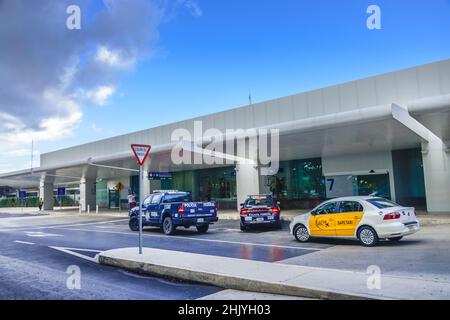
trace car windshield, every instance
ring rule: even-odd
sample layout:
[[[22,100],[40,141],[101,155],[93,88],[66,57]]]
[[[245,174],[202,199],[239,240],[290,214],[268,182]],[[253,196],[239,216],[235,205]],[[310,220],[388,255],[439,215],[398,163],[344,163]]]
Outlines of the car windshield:
[[[166,195],[164,199],[164,203],[169,203],[188,202],[192,202],[192,198],[191,195],[186,193],[187,194],[170,194]]]
[[[246,203],[246,206],[272,206],[273,202],[273,200],[269,198],[256,198],[252,199],[248,199]]]
[[[377,198],[375,199],[368,199],[367,202],[371,203],[371,204],[380,209],[395,207],[400,207],[400,205],[392,201],[382,198]]]

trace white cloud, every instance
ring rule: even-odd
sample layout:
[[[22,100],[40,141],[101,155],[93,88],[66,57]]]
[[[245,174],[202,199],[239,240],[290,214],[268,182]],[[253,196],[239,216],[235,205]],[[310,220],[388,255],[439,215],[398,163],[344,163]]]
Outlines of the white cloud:
[[[121,52],[117,50],[112,50],[104,46],[98,46],[96,56],[96,61],[100,63],[105,64],[111,67],[121,69],[131,69],[135,66],[137,61],[136,56],[132,55],[126,56]]]
[[[152,49],[158,37],[157,27],[168,11],[179,5],[161,0],[103,0],[104,6],[88,20],[83,20],[82,30],[68,31],[64,23],[66,9],[74,0],[40,0],[39,5],[30,10],[30,0],[0,0],[0,43],[4,44],[0,50],[0,151],[9,150],[18,157],[13,165],[3,152],[0,156],[0,166],[20,168],[25,166],[27,161],[24,157],[19,161],[19,155],[23,154],[32,141],[55,141],[71,136],[82,120],[84,110],[93,104],[105,106],[115,93],[125,72],[133,71],[139,61],[151,57]],[[200,7],[192,0],[186,0],[183,5],[197,16],[203,15]],[[92,7],[92,3],[98,0],[76,0],[82,11]]]
[[[104,106],[116,91],[115,87],[111,86],[100,86],[94,90],[87,93],[87,98],[94,103],[99,106]]]
[[[191,14],[197,17],[201,17],[203,14],[203,12],[199,5],[196,1],[192,0],[181,0],[184,4],[185,7],[189,10]]]

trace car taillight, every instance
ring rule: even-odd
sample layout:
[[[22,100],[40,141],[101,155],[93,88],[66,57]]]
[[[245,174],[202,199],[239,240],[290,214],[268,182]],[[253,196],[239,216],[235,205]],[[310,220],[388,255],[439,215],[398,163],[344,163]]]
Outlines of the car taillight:
[[[242,209],[240,212],[241,215],[247,215],[249,212],[249,210],[247,209]]]
[[[271,212],[277,214],[281,213],[280,212],[280,209],[276,207],[272,207],[274,208],[271,208]]]
[[[394,213],[389,213],[384,216],[384,220],[393,220],[400,219],[401,215],[401,214],[397,212],[392,212]]]
[[[178,213],[180,214],[184,214],[185,210],[185,209],[184,205],[180,205],[178,208]]]

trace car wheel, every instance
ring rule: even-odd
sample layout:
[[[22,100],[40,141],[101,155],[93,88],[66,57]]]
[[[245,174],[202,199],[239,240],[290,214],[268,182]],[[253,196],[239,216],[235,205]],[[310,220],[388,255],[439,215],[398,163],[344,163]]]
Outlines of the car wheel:
[[[176,228],[174,225],[171,217],[165,217],[163,221],[163,232],[167,235],[173,235],[176,229]]]
[[[207,232],[209,228],[209,224],[205,224],[203,225],[199,225],[196,227],[198,232],[201,233],[205,233]]]
[[[389,241],[394,242],[399,242],[403,237],[404,236],[400,236],[398,237],[388,238]]]
[[[240,229],[243,233],[244,232],[248,231],[248,227],[244,225],[241,223],[240,225]]]
[[[133,231],[139,231],[139,219],[135,217],[134,217],[129,220],[129,228]]]
[[[308,242],[310,239],[310,235],[307,229],[304,225],[298,225],[294,230],[294,235],[297,241],[302,242]]]
[[[365,226],[361,228],[360,229],[358,233],[358,238],[360,242],[363,246],[370,247],[375,246],[378,242],[378,236],[375,230],[369,226]]]

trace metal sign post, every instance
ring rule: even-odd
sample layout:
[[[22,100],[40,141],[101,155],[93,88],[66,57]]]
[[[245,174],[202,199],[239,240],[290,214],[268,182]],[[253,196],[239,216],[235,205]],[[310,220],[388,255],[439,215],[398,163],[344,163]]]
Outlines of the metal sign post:
[[[133,144],[131,147],[133,151],[137,161],[140,167],[139,168],[139,254],[142,254],[142,229],[143,199],[143,165],[145,162],[151,149],[151,145],[140,145]]]

